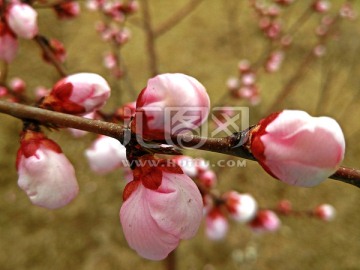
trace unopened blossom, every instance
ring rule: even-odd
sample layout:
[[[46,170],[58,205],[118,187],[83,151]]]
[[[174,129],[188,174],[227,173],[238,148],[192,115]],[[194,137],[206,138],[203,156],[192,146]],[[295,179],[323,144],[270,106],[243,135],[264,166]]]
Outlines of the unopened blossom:
[[[53,141],[47,138],[41,133],[28,130],[22,134],[21,145],[17,153],[16,166],[18,174],[18,184],[21,189],[25,191],[31,202],[35,205],[51,209],[61,208],[71,202],[77,196],[79,188],[77,182],[74,169],[72,165],[62,152],[60,147]]]
[[[189,156],[181,155],[182,156],[177,156],[173,158],[173,160],[176,164],[180,166],[183,172],[190,177],[193,178],[197,177],[198,173],[198,169],[196,165],[197,162],[198,161]]]
[[[21,38],[30,39],[34,38],[38,33],[37,17],[37,13],[30,5],[22,3],[14,3],[9,5],[6,15],[6,19],[9,26],[14,33]]]
[[[280,227],[281,226],[281,222],[277,215],[273,211],[269,210],[259,210],[256,215],[254,219],[249,223],[250,228],[256,233],[271,232],[277,231]]]
[[[142,91],[138,97],[137,102],[137,112],[135,119],[132,123],[132,130],[147,139],[163,139],[172,135],[196,129],[205,122],[209,113],[210,105],[209,97],[204,86],[196,79],[187,75],[176,73],[178,74],[161,74],[149,80],[146,87]]]
[[[142,257],[153,260],[162,260],[172,251],[178,246],[180,240],[192,238],[196,233],[201,223],[203,203],[201,195],[197,187],[189,177],[183,173],[179,166],[173,164],[166,166],[168,161],[155,159],[151,155],[147,155],[140,158],[142,166],[136,167],[133,171],[133,180],[127,184],[123,193],[124,202],[120,210],[120,219],[125,237],[130,247],[136,251]]]
[[[229,227],[229,223],[227,219],[221,211],[217,208],[213,208],[207,215],[205,219],[205,232],[207,237],[211,240],[217,241],[222,240],[225,238],[228,232]]]
[[[243,223],[248,222],[253,219],[257,211],[257,203],[253,197],[249,194],[242,194],[235,191],[231,191],[224,194],[223,197],[225,201],[225,204],[230,216],[236,221],[239,222]]]
[[[332,205],[328,204],[322,204],[318,206],[317,206],[314,211],[314,215],[320,219],[326,221],[330,221],[334,219],[336,214],[336,210],[335,209]]]
[[[51,51],[55,59],[61,63],[64,63],[66,59],[66,50],[63,44],[63,43],[56,39],[53,38],[48,41],[48,47]],[[51,58],[50,60],[48,56],[44,51],[42,55],[42,56],[45,61],[51,63]]]
[[[21,78],[15,77],[10,80],[9,84],[12,90],[16,93],[20,93],[24,92],[26,88],[26,84],[25,83]]]
[[[265,64],[265,70],[270,73],[272,73],[278,71],[280,68],[284,58],[284,52],[279,50],[280,51],[275,51],[271,53]]]
[[[0,60],[2,60],[8,63],[12,62],[16,55],[18,50],[18,43],[16,35],[12,32],[6,24],[0,21],[0,45],[1,43],[0,50]]]
[[[210,169],[207,170],[203,172],[199,173],[197,177],[200,183],[206,187],[208,188],[212,188],[216,185],[217,181],[217,177],[214,171]]]
[[[64,113],[83,115],[101,108],[106,102],[110,96],[110,87],[104,78],[97,74],[91,73],[77,73],[66,77],[57,82],[48,96],[42,101],[41,107]]]
[[[74,1],[68,1],[56,5],[55,4],[54,9],[58,18],[61,19],[71,19],[77,17],[80,13],[80,5],[78,2]]]
[[[313,5],[313,9],[317,12],[322,13],[326,12],[330,9],[331,3],[327,0],[316,0]]]
[[[345,150],[345,141],[343,133],[339,125],[334,119],[327,117],[313,117],[303,111],[293,110],[285,110],[271,115],[258,122],[260,123],[252,130],[250,146],[251,152],[265,170],[274,177],[288,184],[307,187],[315,186],[325,180],[336,171],[343,159]]]
[[[105,174],[110,172],[120,167],[127,165],[126,150],[124,146],[117,140],[113,138],[106,136],[101,135],[94,141],[90,148],[85,151],[85,155],[87,159],[90,166],[91,170],[99,174]]]

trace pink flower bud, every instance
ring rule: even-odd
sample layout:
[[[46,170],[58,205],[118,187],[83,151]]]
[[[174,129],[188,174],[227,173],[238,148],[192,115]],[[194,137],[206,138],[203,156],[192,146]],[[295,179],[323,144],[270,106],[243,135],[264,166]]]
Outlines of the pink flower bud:
[[[64,46],[59,40],[55,39],[50,39],[48,42],[49,48],[52,52],[54,56],[59,62],[64,63],[66,59],[66,50]],[[51,61],[46,53],[43,53],[42,56],[45,61],[51,63]]]
[[[48,95],[49,95],[50,91],[50,89],[45,88],[47,87],[41,86],[37,86],[34,91],[36,99],[39,100]]]
[[[272,211],[268,210],[259,210],[255,218],[249,223],[250,227],[254,232],[259,233],[268,232],[272,232],[276,231],[280,228],[281,224],[281,222],[277,215]]]
[[[163,139],[167,136],[195,129],[205,122],[209,113],[210,105],[209,97],[203,85],[194,78],[183,74],[161,74],[149,80],[146,88],[142,90],[137,100],[137,112],[135,119],[132,123],[132,130],[147,139]]]
[[[325,0],[316,0],[313,5],[313,9],[317,12],[322,13],[326,12],[330,9],[330,5],[331,5],[329,1]]]
[[[332,205],[326,204],[322,204],[315,208],[314,213],[314,215],[322,220],[326,221],[330,221],[334,219],[336,214],[336,210],[335,209]]]
[[[98,109],[105,105],[106,101],[110,96],[110,87],[102,76],[92,73],[79,73],[65,77],[57,82],[53,88],[49,96],[44,99],[41,105],[41,107],[64,113],[83,115]]]
[[[305,112],[294,110],[285,110],[279,113],[275,113],[264,119],[259,122],[258,126],[254,128],[251,137],[251,151],[262,167],[270,174],[276,178],[288,184],[293,185],[308,187],[314,186],[320,183],[336,171],[344,157],[345,145],[344,135],[339,125],[334,119],[327,117],[312,117]]]
[[[276,51],[271,53],[265,64],[265,70],[270,73],[278,71],[280,68],[284,58],[284,52],[282,51]]]
[[[227,219],[221,212],[218,208],[213,208],[210,212],[206,217],[205,222],[205,232],[207,237],[211,240],[218,241],[223,240],[226,236],[229,228],[229,224]]]
[[[54,6],[54,9],[59,19],[71,19],[77,17],[80,13],[80,6],[78,2],[72,1],[74,2],[65,2]]]
[[[198,173],[198,170],[196,164],[196,159],[195,161],[192,157],[181,155],[183,156],[176,156],[173,160],[176,164],[180,166],[183,172],[190,177],[193,178],[197,177]]]
[[[200,225],[202,217],[202,198],[198,189],[194,183],[187,175],[183,174],[180,168],[176,165],[167,167],[162,165],[167,164],[165,160],[156,160],[149,156],[142,156],[143,166],[134,168],[134,180],[127,184],[123,194],[124,202],[120,210],[120,219],[125,236],[129,246],[135,250],[142,257],[153,260],[162,260],[173,250],[178,246],[180,240],[192,238],[196,233]],[[151,166],[145,161],[158,161],[158,167]]]
[[[20,78],[16,77],[14,78],[12,78],[9,83],[10,85],[10,86],[15,93],[21,93],[25,91],[26,86],[25,82]]]
[[[22,38],[28,39],[32,39],[36,35],[38,34],[37,17],[37,13],[30,5],[21,3],[15,3],[10,5],[7,11],[7,21],[9,26],[12,30],[17,35]]]
[[[204,186],[208,188],[212,188],[216,185],[217,181],[217,177],[214,171],[209,169],[199,174],[198,177],[199,182],[203,184]]]
[[[7,95],[8,93],[8,89],[6,87],[2,86],[0,86],[0,98],[1,98]]]
[[[17,153],[16,166],[19,177],[18,182],[19,187],[26,192],[31,202],[35,205],[51,209],[63,207],[73,200],[78,195],[78,186],[74,169],[69,161],[62,152],[60,147],[53,141],[47,138],[41,133],[27,130],[23,134],[21,140],[21,145]]]
[[[235,221],[239,222],[244,223],[248,222],[253,219],[256,213],[257,209],[257,204],[254,198],[249,194],[241,194],[235,191],[231,191],[224,194],[225,205],[229,212],[229,214]]]
[[[100,136],[95,140],[90,148],[85,151],[86,156],[90,165],[91,170],[99,174],[105,174],[110,172],[118,168],[127,164],[126,154],[126,150],[124,146],[117,140],[113,138],[105,136]]]
[[[286,200],[282,200],[278,203],[277,208],[278,212],[280,212],[282,214],[287,215],[291,213],[292,209],[292,205],[290,201]]]
[[[0,21],[0,45],[1,43],[0,50],[0,60],[3,60],[8,63],[12,62],[15,57],[18,50],[18,42],[16,37],[6,24]]]

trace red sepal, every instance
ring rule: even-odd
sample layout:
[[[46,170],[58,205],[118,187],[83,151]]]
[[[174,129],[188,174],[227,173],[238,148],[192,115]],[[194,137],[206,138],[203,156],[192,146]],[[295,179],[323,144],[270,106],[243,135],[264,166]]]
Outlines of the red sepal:
[[[130,182],[125,186],[125,188],[123,192],[123,201],[126,201],[130,196],[137,188],[141,182],[136,180],[134,180]]]

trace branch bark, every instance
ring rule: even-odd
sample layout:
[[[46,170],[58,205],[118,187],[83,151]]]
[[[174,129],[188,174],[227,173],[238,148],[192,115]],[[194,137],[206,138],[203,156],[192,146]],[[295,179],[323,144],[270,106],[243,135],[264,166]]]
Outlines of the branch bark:
[[[126,134],[130,129],[120,125],[99,120],[93,120],[71,115],[60,113],[25,105],[0,100],[0,112],[26,121],[34,121],[45,125],[50,124],[59,127],[63,127],[79,129],[112,137],[117,139],[122,142],[126,139]],[[225,154],[251,160],[256,160],[247,150],[243,145],[247,140],[249,130],[244,130],[227,137],[217,138],[207,138],[194,135],[184,134],[171,137],[171,139],[165,142],[182,148],[191,148]],[[360,188],[360,170],[342,166],[332,175],[329,178],[353,185]]]

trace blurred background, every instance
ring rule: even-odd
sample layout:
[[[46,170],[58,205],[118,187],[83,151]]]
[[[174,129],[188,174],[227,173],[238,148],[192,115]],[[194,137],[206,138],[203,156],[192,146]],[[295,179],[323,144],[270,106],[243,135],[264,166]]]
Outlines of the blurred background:
[[[344,165],[360,169],[360,109],[359,105],[360,91],[360,21],[339,16],[339,10],[345,2],[352,3],[353,11],[358,14],[360,10],[360,1],[330,1],[330,9],[324,13],[314,11],[311,0],[294,1],[290,6],[280,7],[279,21],[283,32],[293,39],[291,45],[283,49],[284,59],[278,71],[269,74],[263,66],[270,53],[279,48],[279,43],[265,36],[259,25],[264,24],[250,1],[229,0],[225,1],[208,0],[196,1],[181,0],[177,1],[153,0],[139,2],[139,10],[128,18],[125,25],[131,32],[130,40],[121,49],[121,61],[125,74],[121,79],[113,77],[103,64],[103,55],[111,49],[110,44],[102,41],[95,29],[96,22],[105,18],[100,12],[87,10],[85,2],[81,1],[81,14],[72,20],[58,20],[52,8],[37,8],[40,33],[49,38],[55,38],[64,43],[68,56],[64,65],[69,74],[79,72],[95,72],[105,77],[112,87],[112,98],[103,110],[110,112],[126,102],[134,101],[154,71],[149,66],[149,45],[144,24],[143,3],[147,1],[153,28],[158,29],[180,10],[184,9],[186,16],[169,30],[158,36],[153,44],[156,54],[157,73],[180,72],[193,76],[205,85],[214,105],[250,106],[250,124],[254,124],[272,111],[283,109],[302,109],[313,115],[326,115],[335,118],[341,125],[345,134],[347,146]],[[97,136],[93,133],[77,140],[67,131],[47,132],[49,137],[59,143],[75,167],[80,188],[79,196],[69,205],[59,210],[51,211],[31,205],[25,193],[18,188],[15,161],[21,122],[1,113],[0,118],[0,269],[162,269],[164,263],[144,260],[129,248],[123,236],[118,214],[122,201],[123,173],[120,169],[102,177],[90,171],[83,152]],[[280,199],[289,199],[296,210],[310,210],[322,203],[329,203],[337,209],[337,215],[334,221],[327,223],[314,218],[300,217],[281,217],[282,228],[274,233],[254,235],[248,227],[231,222],[229,232],[223,241],[214,242],[205,237],[203,225],[195,238],[181,243],[177,251],[177,269],[360,269],[360,215],[358,208],[360,189],[331,179],[312,189],[286,186],[266,174],[256,162],[248,161],[245,168],[213,169],[219,173],[217,189],[221,193],[231,189],[252,194],[262,208],[275,208]],[[20,39],[20,52],[9,68],[8,78],[20,77],[26,82],[28,94],[32,97],[34,88],[40,85],[50,88],[60,77],[54,68],[42,60],[39,47],[32,41]],[[256,86],[259,92],[257,102],[231,94],[226,82],[232,77],[239,78],[238,63],[246,58],[256,70]],[[185,154],[213,161],[228,157],[189,149]],[[322,37],[319,25],[326,23],[326,14],[337,18],[329,33]],[[269,5],[277,1],[257,1]]]

